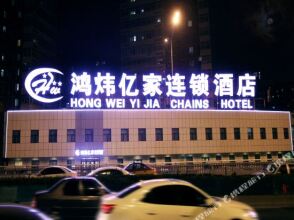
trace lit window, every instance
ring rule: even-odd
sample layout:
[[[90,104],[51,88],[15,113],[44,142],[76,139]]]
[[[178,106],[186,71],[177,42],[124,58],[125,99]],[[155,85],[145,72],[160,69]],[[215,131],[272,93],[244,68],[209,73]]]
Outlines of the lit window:
[[[3,26],[2,29],[3,32],[6,32],[7,30],[6,26]]]
[[[17,72],[17,76],[20,76],[20,69],[18,67]]]
[[[161,22],[161,18],[158,18],[157,21],[157,23],[160,23]]]
[[[5,60],[5,56],[3,55],[1,55],[1,60],[4,61]]]
[[[136,0],[129,0],[132,2],[136,2]]]
[[[179,139],[179,128],[172,128],[172,140],[174,141],[178,141]]]
[[[21,45],[21,40],[19,38],[17,41],[17,47],[20,47]]]
[[[141,9],[141,13],[144,13],[144,9]]]
[[[121,131],[121,141],[124,142],[125,142],[129,141],[129,129],[125,128],[122,128]]]
[[[192,27],[192,20],[189,20],[187,24],[188,27]]]
[[[136,15],[136,11],[132,11],[131,10],[130,15]]]
[[[253,128],[248,128],[247,131],[247,136],[249,140],[250,138],[250,140],[254,138]]]
[[[93,142],[93,129],[85,129],[85,142]]]
[[[57,129],[50,129],[49,132],[49,143],[57,143]]]
[[[194,50],[194,47],[192,46],[190,47],[189,48],[189,54],[193,54]]]
[[[12,143],[20,143],[21,133],[21,131],[19,130],[13,130],[12,135]]]
[[[266,129],[264,128],[260,128],[260,138],[262,139],[266,139]]]
[[[146,128],[139,128],[138,131],[138,141],[146,141]]]
[[[1,69],[1,74],[0,72],[2,78],[3,76],[4,78],[4,69]]]
[[[39,143],[39,130],[31,130],[31,143]]]
[[[111,129],[103,129],[103,141],[106,142],[111,142]]]
[[[133,36],[133,40],[135,43],[137,39],[136,36]]]
[[[205,128],[206,140],[212,140],[213,139],[212,132],[212,128]]]
[[[16,91],[19,91],[19,83],[17,83],[16,86]]]
[[[17,98],[16,97],[14,101],[15,107],[18,107],[19,105],[19,99]]]

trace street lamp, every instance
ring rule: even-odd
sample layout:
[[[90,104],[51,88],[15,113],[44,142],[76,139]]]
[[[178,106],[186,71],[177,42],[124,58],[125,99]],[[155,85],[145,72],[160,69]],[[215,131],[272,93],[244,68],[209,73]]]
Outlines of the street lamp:
[[[173,37],[174,29],[180,24],[181,18],[181,12],[179,10],[175,10],[172,15],[171,19],[172,31],[170,41],[170,50],[171,56],[170,54],[171,58],[171,74],[173,75],[174,70],[173,63]],[[168,39],[165,39],[165,42],[168,42]]]

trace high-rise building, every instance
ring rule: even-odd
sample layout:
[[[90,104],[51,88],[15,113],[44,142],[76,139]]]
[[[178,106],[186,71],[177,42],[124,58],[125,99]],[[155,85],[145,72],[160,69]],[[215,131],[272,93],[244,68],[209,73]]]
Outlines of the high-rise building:
[[[24,76],[27,72],[35,67],[52,64],[56,58],[56,53],[57,49],[56,42],[56,24],[55,20],[57,16],[53,14],[56,5],[56,1],[19,0],[2,0],[0,6],[0,91],[0,149],[2,149],[3,141],[3,135],[4,115],[6,110],[22,108],[22,105],[32,102],[29,98],[23,95],[22,82]]]
[[[121,21],[121,58],[122,70],[135,73],[150,72],[157,72],[163,75],[171,73],[171,62],[173,61],[174,70],[184,74],[193,71],[205,71],[207,72],[211,70],[211,57],[209,29],[209,12],[206,0],[165,1],[157,0],[123,0],[121,3],[120,15]],[[177,27],[173,27],[171,23],[172,14],[175,10],[179,10],[181,14],[181,19],[180,23]]]

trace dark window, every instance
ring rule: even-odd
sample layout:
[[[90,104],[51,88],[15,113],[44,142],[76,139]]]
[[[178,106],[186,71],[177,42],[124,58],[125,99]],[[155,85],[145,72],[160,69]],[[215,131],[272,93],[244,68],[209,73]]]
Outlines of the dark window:
[[[21,134],[20,130],[13,130],[12,135],[12,143],[20,143]]]
[[[190,140],[197,140],[197,128],[190,128]]]
[[[124,161],[123,158],[118,158],[117,161],[118,164],[123,164]]]
[[[163,141],[163,128],[155,128],[156,137],[156,141]]]
[[[213,139],[212,132],[212,128],[205,128],[206,138],[206,140],[212,140]]]
[[[260,138],[262,139],[266,139],[266,129],[264,128],[260,128]]]
[[[247,128],[247,133],[248,139],[253,139],[254,137],[253,132],[253,128]]]
[[[125,142],[129,141],[129,129],[125,128],[122,128],[121,131],[121,141],[124,142]]]
[[[248,161],[249,157],[248,158],[248,154],[243,154],[243,161]]]
[[[284,139],[289,139],[289,129],[287,128],[285,128],[283,129],[284,133]]]
[[[164,156],[165,163],[171,163],[172,161],[171,157],[170,156],[166,156],[165,158]]]
[[[147,203],[158,204],[166,205],[187,206],[198,206],[204,204],[205,204],[205,196],[203,195],[193,188],[188,186],[180,185],[169,185],[165,186],[161,186],[154,188],[148,193],[146,195],[144,199],[143,197],[143,202]]]
[[[50,159],[49,161],[49,165],[54,166],[52,165],[57,165],[57,159]],[[60,170],[61,170],[61,169],[60,168]]]
[[[85,142],[93,142],[93,129],[85,129]]]
[[[240,136],[241,131],[240,133],[240,128],[234,128],[234,139],[236,140],[240,140],[241,138],[241,134]]]
[[[41,174],[44,175],[58,174],[62,174],[65,173],[62,169],[55,167],[50,167],[52,168],[43,169],[45,170],[41,171]]]
[[[235,155],[233,154],[229,154],[229,160],[231,161],[235,161]]]
[[[227,138],[227,133],[226,128],[220,128],[220,140],[226,140]]]
[[[283,156],[284,155],[280,152],[278,152],[278,157],[280,160]]]
[[[154,157],[150,157],[149,160],[150,163],[156,163],[156,158]]]
[[[179,139],[179,128],[172,128],[172,140],[174,141],[178,141]]]
[[[138,128],[138,141],[146,141],[146,128]]]
[[[103,141],[106,142],[111,142],[111,129],[103,129]]]
[[[57,143],[57,129],[50,129],[49,132],[49,143]]]
[[[217,161],[222,160],[222,158],[221,154],[216,154],[216,160],[219,160]]]
[[[192,162],[193,160],[193,156],[192,155],[188,155],[187,157],[186,155],[186,161],[188,162]]]
[[[255,160],[260,160],[260,154],[255,154]]]
[[[75,129],[67,129],[67,142],[75,142],[76,138],[76,133]]]
[[[94,180],[88,179],[84,179],[86,180],[82,180],[83,188],[83,194],[87,196],[99,196],[100,194],[100,187],[98,183]]]
[[[277,128],[272,128],[272,138],[274,139],[278,139],[278,132]]]
[[[79,196],[80,194],[79,180],[75,179],[72,179],[68,181],[65,185],[63,189],[63,191],[64,195],[71,196]]]
[[[39,130],[31,130],[31,143],[39,143]]]
[[[268,153],[267,154],[267,160],[270,161],[272,160],[272,154]]]

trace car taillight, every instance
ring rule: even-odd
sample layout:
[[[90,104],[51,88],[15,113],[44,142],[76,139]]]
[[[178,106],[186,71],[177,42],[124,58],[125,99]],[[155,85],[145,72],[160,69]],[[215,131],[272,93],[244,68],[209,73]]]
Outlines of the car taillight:
[[[110,214],[114,208],[116,206],[112,204],[102,204],[101,207],[102,212],[105,214]]]
[[[31,203],[31,207],[33,208],[37,208],[37,202],[35,197],[33,197],[33,199]]]

